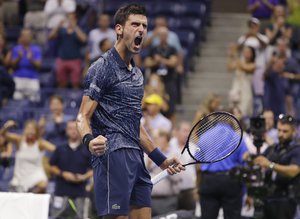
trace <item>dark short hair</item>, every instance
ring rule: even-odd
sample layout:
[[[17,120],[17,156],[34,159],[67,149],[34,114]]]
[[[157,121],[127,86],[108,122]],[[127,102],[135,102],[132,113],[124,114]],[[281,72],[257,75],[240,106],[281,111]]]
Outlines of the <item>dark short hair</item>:
[[[55,94],[50,97],[50,102],[51,102],[55,99],[59,100],[63,105],[64,101],[63,99],[60,95],[56,94]]]
[[[132,3],[134,4],[130,4],[123,6],[117,10],[117,11],[114,16],[114,21],[115,25],[118,24],[123,25],[121,26],[125,25],[125,23],[130,15],[142,15],[147,16],[146,14],[146,10],[144,6],[136,4]]]
[[[292,116],[290,115],[280,114],[278,118],[278,122],[280,122],[282,124],[287,124],[292,126],[295,127],[297,122],[296,123],[296,119]]]

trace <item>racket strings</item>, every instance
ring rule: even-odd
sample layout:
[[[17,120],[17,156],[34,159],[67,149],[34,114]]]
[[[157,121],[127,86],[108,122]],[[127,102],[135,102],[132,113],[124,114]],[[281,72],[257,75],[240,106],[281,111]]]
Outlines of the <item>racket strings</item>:
[[[203,162],[209,162],[222,159],[227,156],[238,147],[241,138],[242,132],[239,124],[237,120],[233,118],[230,114],[214,114],[211,116],[209,116],[199,122],[193,129],[189,138],[189,145],[194,145],[195,149],[192,155],[197,160]]]

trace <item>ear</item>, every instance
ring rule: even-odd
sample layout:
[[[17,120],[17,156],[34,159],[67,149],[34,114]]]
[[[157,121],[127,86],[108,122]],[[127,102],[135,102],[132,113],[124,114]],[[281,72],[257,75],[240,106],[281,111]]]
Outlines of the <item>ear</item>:
[[[122,36],[123,34],[123,26],[119,24],[116,24],[115,29],[116,33],[118,36]]]

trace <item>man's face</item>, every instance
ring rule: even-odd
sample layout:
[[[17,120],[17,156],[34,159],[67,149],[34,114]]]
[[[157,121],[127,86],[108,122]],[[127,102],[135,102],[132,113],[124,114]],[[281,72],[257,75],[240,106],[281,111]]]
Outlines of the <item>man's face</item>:
[[[291,125],[287,124],[283,124],[279,121],[277,125],[278,134],[279,142],[281,143],[285,143],[291,141],[293,139],[295,130],[294,129]]]
[[[99,18],[98,24],[100,28],[101,28],[105,29],[109,27],[110,23],[110,19],[108,15],[101,15]]]
[[[120,27],[121,29],[116,32],[123,38],[124,43],[126,47],[131,53],[136,54],[140,52],[142,48],[142,45],[146,36],[147,32],[147,20],[146,16],[142,15],[130,15],[127,20],[124,26],[125,27]]]
[[[187,140],[188,137],[191,129],[191,125],[187,123],[182,123],[177,131],[177,137],[180,144],[184,145]]]
[[[67,122],[66,133],[69,139],[73,141],[76,141],[80,139],[80,136],[77,128],[76,123],[75,121],[70,121],[68,123]]]
[[[272,111],[265,111],[263,114],[263,116],[265,120],[266,125],[266,129],[269,130],[272,128],[273,128],[274,124],[274,115]]]

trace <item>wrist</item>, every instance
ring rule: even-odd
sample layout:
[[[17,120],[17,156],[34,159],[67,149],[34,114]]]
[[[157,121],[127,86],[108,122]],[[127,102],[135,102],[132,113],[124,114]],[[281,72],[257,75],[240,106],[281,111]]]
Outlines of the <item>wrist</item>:
[[[151,153],[150,152],[148,156],[157,166],[161,166],[162,163],[167,159],[165,155],[158,149],[160,148],[155,148]]]
[[[89,145],[90,141],[94,139],[93,135],[89,133],[85,134],[82,140],[83,145],[89,150]]]
[[[276,164],[277,163],[271,162],[269,165],[269,169],[272,170],[273,170]]]

